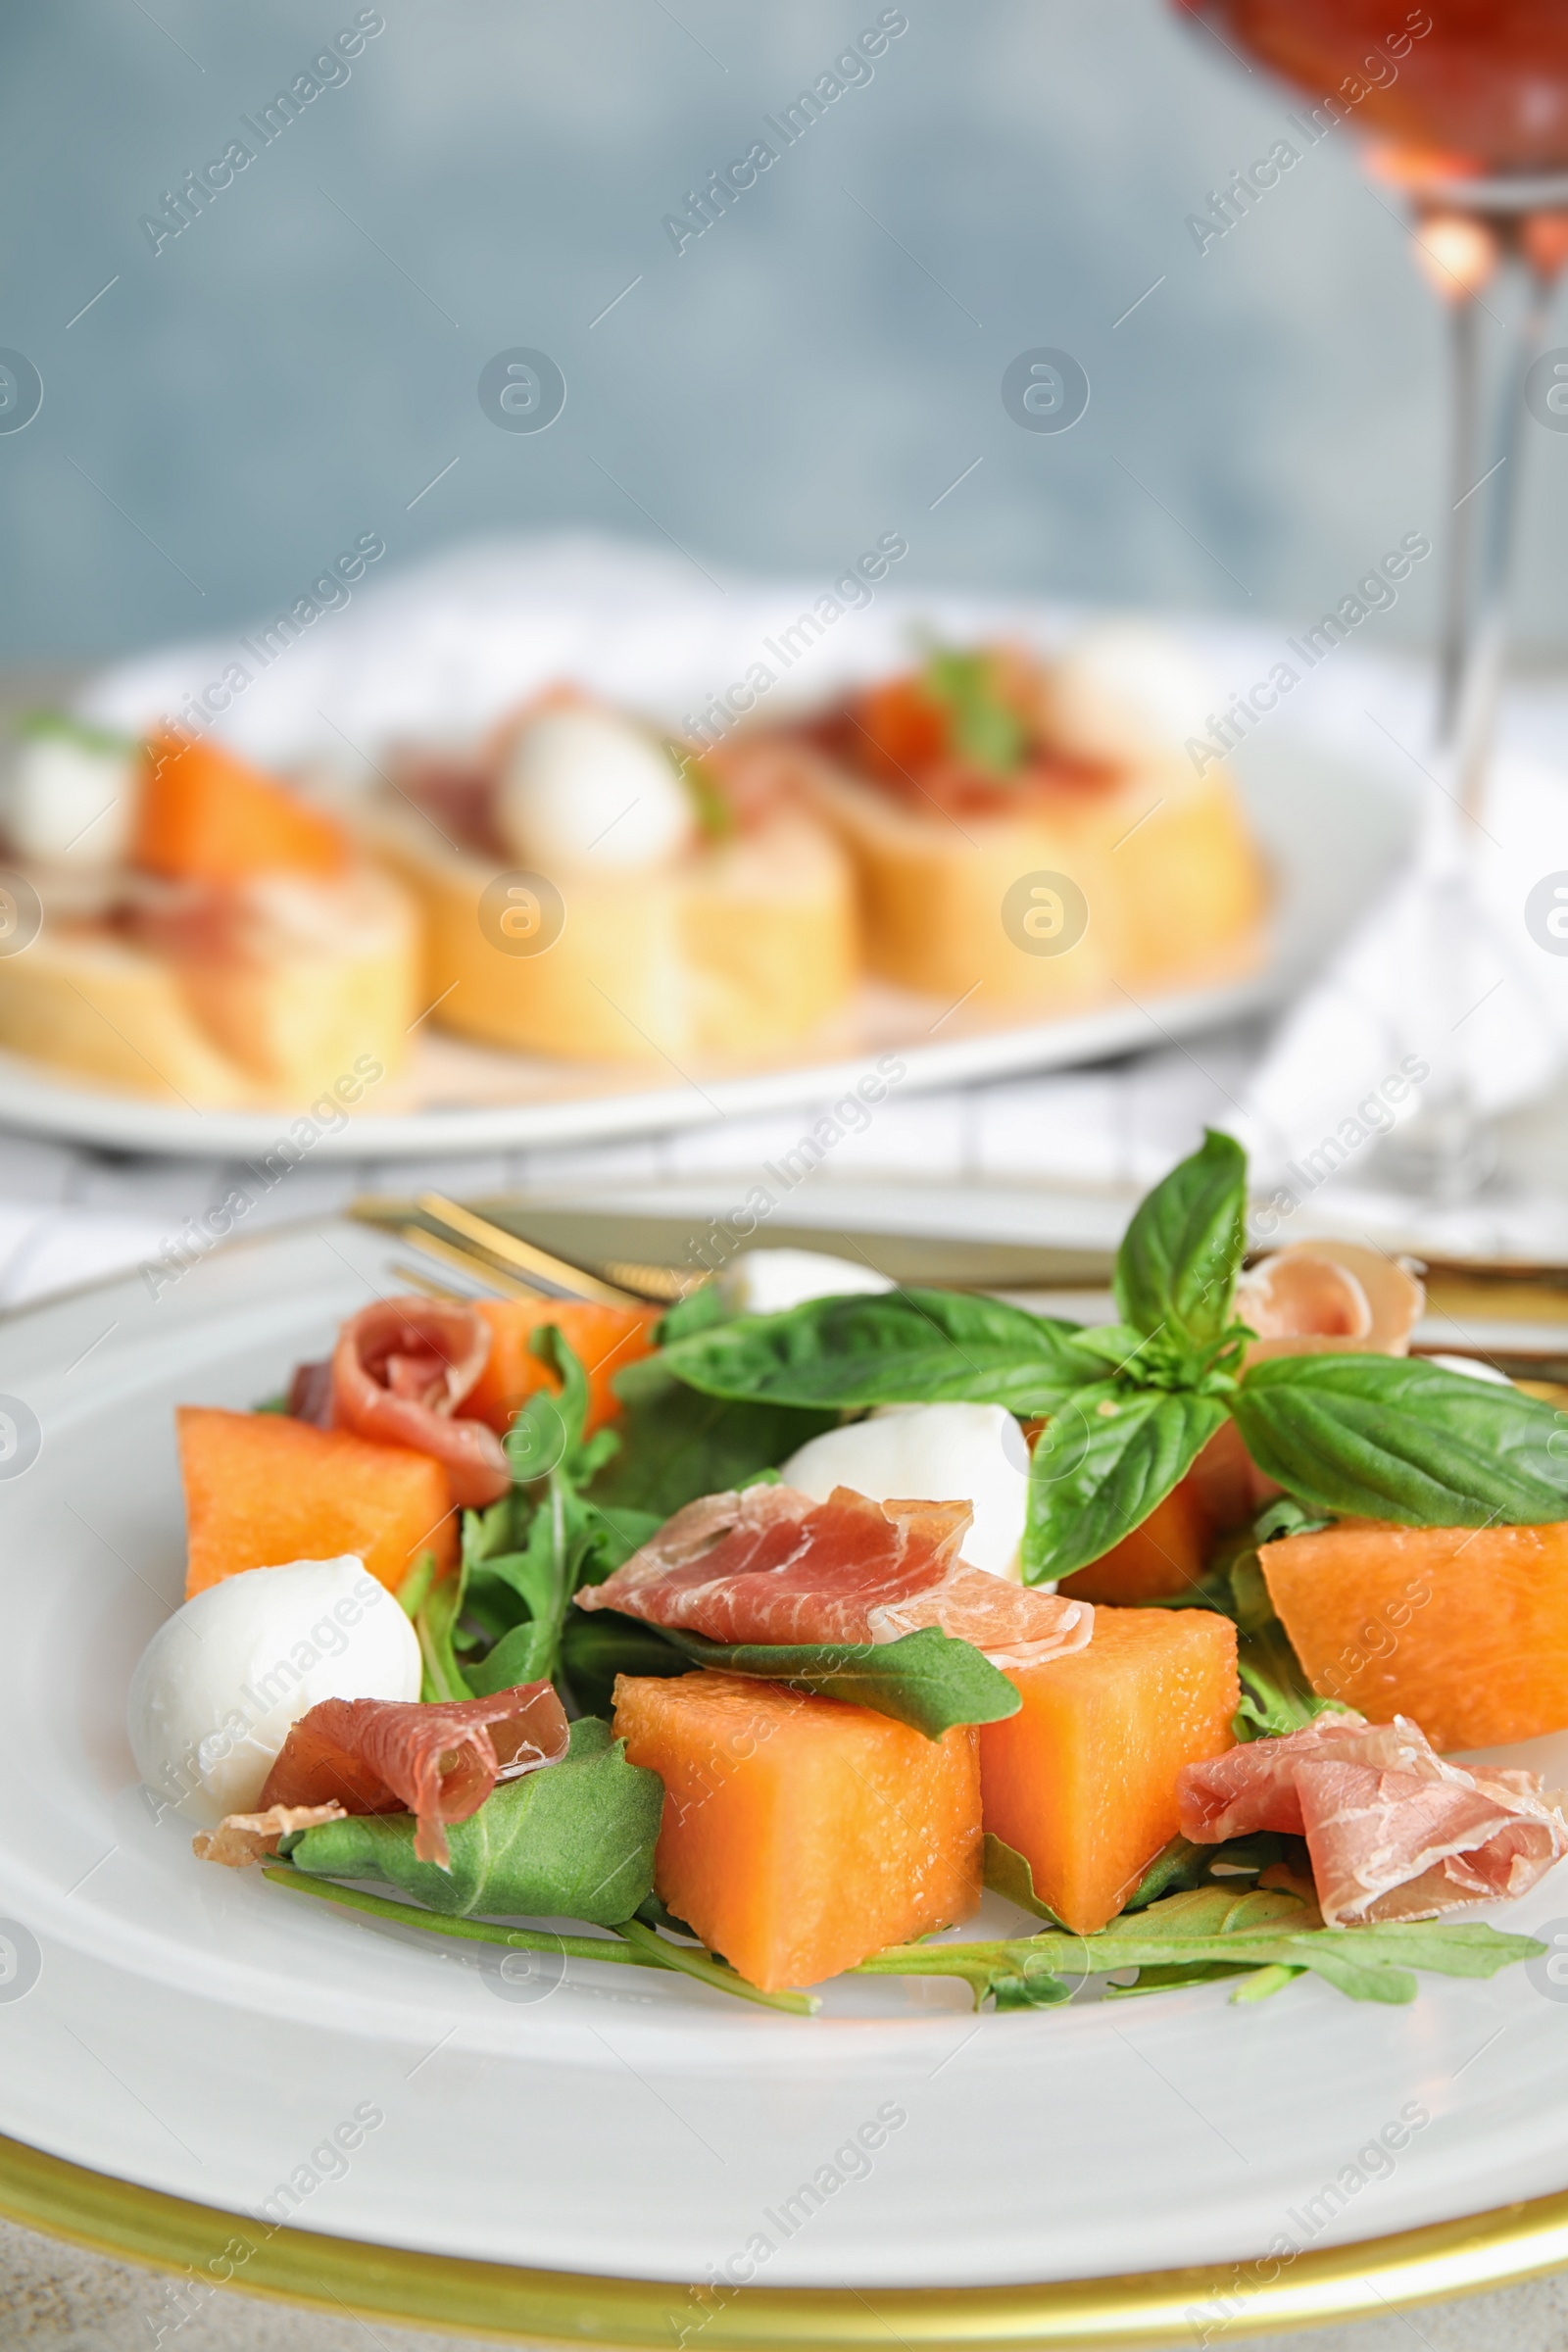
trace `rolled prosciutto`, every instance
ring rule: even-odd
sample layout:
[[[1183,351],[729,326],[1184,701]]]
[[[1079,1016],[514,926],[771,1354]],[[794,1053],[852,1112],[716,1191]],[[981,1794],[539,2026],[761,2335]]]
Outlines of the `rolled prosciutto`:
[[[1404,1717],[1377,1726],[1349,1711],[1321,1717],[1300,1732],[1236,1746],[1219,1757],[1184,1767],[1177,1782],[1181,1832],[1194,1842],[1214,1842],[1263,1830],[1305,1837],[1322,1917],[1330,1927],[1429,1917],[1447,1909],[1525,1894],[1568,1849],[1563,1795],[1544,1789],[1539,1776],[1525,1771],[1454,1764],[1437,1755],[1419,1727]]]
[[[459,1507],[483,1507],[510,1491],[511,1469],[499,1437],[480,1420],[458,1417],[458,1409],[484,1370],[491,1343],[490,1328],[476,1311],[465,1305],[410,1296],[379,1299],[344,1323],[330,1361],[298,1367],[290,1394],[290,1412],[320,1427],[344,1429],[375,1443],[405,1446],[439,1459],[447,1470],[453,1500]]]
[[[561,1760],[569,1744],[569,1727],[555,1689],[546,1680],[467,1701],[423,1703],[369,1699],[321,1701],[292,1727],[261,1791],[259,1811],[339,1804],[351,1816],[405,1811],[416,1816],[416,1854],[421,1860],[449,1867],[446,1827],[475,1813],[502,1777],[510,1779]]]

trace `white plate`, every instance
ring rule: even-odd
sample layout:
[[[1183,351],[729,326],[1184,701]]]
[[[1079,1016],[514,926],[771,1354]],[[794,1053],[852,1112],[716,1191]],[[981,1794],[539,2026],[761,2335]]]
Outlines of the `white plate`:
[[[252,2214],[313,2160],[337,2126],[379,2115],[340,2173],[303,2193],[293,2225],[327,2236],[619,2278],[700,2281],[746,2250],[762,2286],[882,2288],[1058,2280],[1256,2258],[1281,2235],[1317,2250],[1544,2194],[1568,2183],[1568,2000],[1518,1966],[1484,1984],[1427,1979],[1413,2007],[1359,2006],[1309,1981],[1254,2008],[1231,2008],[1223,1984],[1128,2004],[973,2018],[956,1985],[837,1984],[814,2022],[755,2011],[673,1979],[575,1962],[531,1999],[503,1998],[488,1968],[435,1939],[384,1929],[191,1859],[188,1824],[150,1816],[121,1729],[128,1677],[141,1645],[181,1592],[182,1535],[171,1407],[182,1398],[247,1406],[389,1277],[378,1235],[330,1223],[216,1252],[157,1300],[130,1279],[18,1315],[0,1327],[3,1409],[42,1432],[37,1459],[0,1483],[4,1805],[0,1809],[0,1907],[12,1944],[41,1956],[36,1983],[0,1983],[0,2130],[32,2147],[200,2204]],[[1511,1928],[1568,1921],[1562,1873],[1502,1917]],[[879,2113],[894,2125],[867,2163],[841,2153]],[[1423,2116],[1388,2163],[1358,2153]]]
[[[861,1073],[869,1056],[896,1050],[907,1061],[909,1089],[952,1085],[1026,1070],[1065,1067],[1146,1048],[1284,1001],[1325,958],[1380,888],[1410,839],[1411,809],[1384,776],[1349,764],[1306,742],[1290,739],[1250,745],[1240,766],[1250,811],[1278,884],[1271,951],[1265,969],[1246,981],[1151,997],[1148,1007],[1120,994],[1112,1004],[1070,1018],[1010,1024],[880,986],[864,985],[841,1021],[791,1058],[757,1070],[650,1073],[491,1052],[421,1027],[409,1070],[377,1090],[376,1103],[312,1146],[316,1160],[522,1149],[685,1126],[832,1098]],[[243,1157],[273,1151],[288,1135],[286,1112],[195,1111],[54,1078],[37,1062],[0,1053],[0,1122],[117,1150]]]

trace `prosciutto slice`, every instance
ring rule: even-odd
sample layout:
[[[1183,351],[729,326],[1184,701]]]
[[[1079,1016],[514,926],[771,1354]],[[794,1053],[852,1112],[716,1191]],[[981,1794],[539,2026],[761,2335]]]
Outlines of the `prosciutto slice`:
[[[467,1819],[487,1799],[497,1782],[561,1760],[569,1744],[569,1726],[551,1683],[539,1682],[469,1701],[425,1703],[369,1699],[321,1701],[292,1727],[261,1791],[260,1810],[338,1804],[353,1815],[407,1811],[416,1815],[416,1855],[423,1861],[449,1867],[446,1825]]]
[[[299,1366],[290,1393],[290,1412],[320,1427],[344,1429],[375,1443],[401,1446],[431,1455],[445,1465],[455,1505],[481,1508],[510,1491],[511,1469],[498,1436],[481,1421],[457,1417],[457,1410],[481,1376],[490,1348],[490,1329],[478,1312],[465,1305],[410,1296],[379,1299],[344,1323],[330,1362]]]
[[[699,1499],[683,1509],[604,1584],[577,1592],[577,1604],[587,1610],[609,1608],[722,1643],[887,1642],[928,1625],[970,1641],[1000,1665],[1029,1665],[1084,1647],[1093,1630],[1090,1604],[1021,1588],[967,1565],[957,1555],[972,1515],[966,1503],[894,1499],[882,1504],[839,1486],[823,1503],[783,1485],[761,1485]]]
[[[1523,1895],[1568,1851],[1567,1800],[1527,1771],[1453,1764],[1438,1756],[1417,1725],[1402,1716],[1377,1727],[1350,1712],[1320,1718],[1301,1732],[1237,1746],[1217,1758],[1184,1767],[1177,1782],[1181,1832],[1194,1842],[1214,1842],[1263,1829],[1305,1837],[1323,1919],[1330,1926],[1428,1917],[1449,1908]]]

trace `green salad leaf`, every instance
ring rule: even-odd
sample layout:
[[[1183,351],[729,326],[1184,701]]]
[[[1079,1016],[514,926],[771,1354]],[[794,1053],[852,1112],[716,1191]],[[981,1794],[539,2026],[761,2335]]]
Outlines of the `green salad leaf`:
[[[1228,1135],[1209,1129],[1200,1152],[1183,1161],[1147,1196],[1131,1220],[1118,1251],[1112,1288],[1122,1319],[1143,1334],[1162,1333],[1179,1345],[1201,1350],[1221,1341],[1229,1328],[1234,1288],[1246,1246],[1247,1157],[1241,1147]]]
[[[927,696],[946,709],[954,756],[995,777],[1009,777],[1023,765],[1029,748],[1029,728],[1025,717],[1000,692],[997,656],[988,649],[966,650],[940,648],[929,655],[920,679]]]
[[[692,1671],[692,1661],[673,1646],[659,1630],[641,1620],[611,1609],[588,1613],[573,1607],[568,1613],[561,1643],[561,1668],[576,1705],[587,1712],[608,1717],[612,1709],[616,1676],[671,1677]]]
[[[1419,1359],[1364,1354],[1317,1354],[1267,1358],[1250,1368],[1231,1402],[1240,1431],[1257,1466],[1299,1499],[1332,1514],[1373,1517],[1414,1526],[1532,1524],[1560,1519],[1568,1512],[1568,1466],[1555,1408],[1515,1389],[1475,1380]]]
[[[1138,1913],[1125,1913],[1089,1937],[1048,1928],[1027,1939],[903,1945],[860,1963],[854,1974],[955,1977],[969,1984],[977,2009],[989,1997],[1001,2008],[1061,1999],[1089,1978],[1132,1970],[1160,1972],[1155,1984],[1202,1982],[1210,1971],[1270,1971],[1267,1984],[1252,1987],[1253,1997],[1278,1987],[1298,1973],[1312,1972],[1352,1998],[1402,2004],[1415,1997],[1415,1969],[1472,1978],[1488,1978],[1503,1967],[1542,1955],[1545,1947],[1533,1937],[1503,1934],[1480,1923],[1403,1922],[1341,1929],[1324,1928],[1312,1906],[1285,1891],[1246,1890],[1211,1884],[1167,1895]]]
[[[844,1296],[811,1301],[774,1315],[742,1315],[677,1340],[655,1360],[689,1386],[711,1396],[839,1410],[944,1400],[999,1403],[1026,1417],[1049,1411],[1103,1373],[1101,1361],[1078,1348],[1076,1326],[978,1295],[908,1288],[885,1294]]]
[[[570,1751],[561,1762],[499,1785],[475,1814],[448,1829],[451,1870],[417,1860],[414,1851],[415,1822],[406,1814],[360,1816],[312,1828],[282,1841],[292,1867],[308,1875],[359,1881],[381,1880],[409,1893],[433,1912],[570,1919],[611,1927],[629,1919],[653,1888],[653,1853],[662,1810],[663,1788],[656,1773],[627,1763],[623,1741],[612,1740],[608,1724],[585,1717],[572,1726]]]
[[[1176,1484],[1228,1416],[1223,1401],[1189,1391],[1136,1389],[1102,1380],[1084,1389],[1053,1417],[1034,1449],[1029,1480],[1026,1524],[1020,1554],[1024,1580],[1031,1584],[1063,1577],[1101,1557],[1142,1523]]]
[[[1017,1712],[1023,1701],[1015,1685],[971,1644],[930,1626],[886,1642],[785,1645],[713,1643],[685,1633],[666,1629],[662,1638],[693,1664],[783,1683],[793,1689],[866,1706],[906,1724],[934,1740],[955,1725],[1000,1721]]]
[[[761,1471],[773,1468],[811,1438],[836,1425],[838,1415],[830,1409],[801,1410],[785,1402],[701,1394],[676,1374],[680,1348],[671,1348],[625,1368],[613,1382],[624,1408],[617,1451],[592,1480],[590,1499],[617,1521],[629,1511],[648,1513],[658,1525],[699,1495],[737,1490]]]

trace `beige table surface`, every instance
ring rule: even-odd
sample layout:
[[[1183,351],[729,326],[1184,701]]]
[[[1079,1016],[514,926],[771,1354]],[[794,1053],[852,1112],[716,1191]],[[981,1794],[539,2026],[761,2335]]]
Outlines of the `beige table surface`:
[[[349,2313],[328,2316],[231,2292],[216,2296],[178,2328],[170,2325],[165,2282],[159,2274],[93,2255],[0,2222],[0,2352],[475,2352],[482,2339],[414,2331],[361,2321]],[[1223,2328],[1210,2340],[1215,2347],[1247,2342],[1258,2352],[1562,2352],[1568,2345],[1568,2278],[1558,2277],[1459,2302],[1420,2307],[1347,2328],[1249,2338]]]

